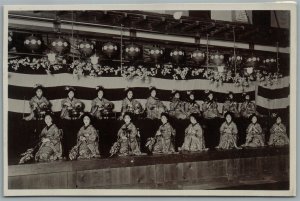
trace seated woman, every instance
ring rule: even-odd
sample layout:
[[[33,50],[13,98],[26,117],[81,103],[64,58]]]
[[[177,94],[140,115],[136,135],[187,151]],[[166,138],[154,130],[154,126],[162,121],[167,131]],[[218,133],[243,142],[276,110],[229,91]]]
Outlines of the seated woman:
[[[229,92],[228,96],[226,100],[223,105],[223,114],[224,116],[227,112],[231,112],[234,116],[235,117],[239,117],[238,105],[236,101],[234,101],[234,96],[232,92]]]
[[[96,97],[93,101],[92,99],[91,111],[91,115],[97,118],[98,119],[104,119],[102,118],[107,117],[111,114],[114,107],[114,104],[106,99],[102,97],[104,96],[104,89],[102,86],[98,86],[96,87],[97,95],[97,99]]]
[[[232,113],[228,112],[225,115],[225,122],[221,125],[220,130],[220,140],[219,145],[215,148],[220,149],[231,149],[235,148],[239,149],[239,147],[237,145],[237,136],[238,132],[236,124],[232,121],[233,116]]]
[[[276,121],[273,125],[270,130],[270,135],[271,133],[269,140],[268,145],[273,146],[281,146],[288,145],[289,143],[289,138],[288,138],[285,125],[283,124],[280,116],[279,115],[276,119]]]
[[[248,94],[243,94],[243,95],[245,99],[243,103],[241,104],[240,111],[240,115],[245,118],[249,118],[253,113],[256,113],[256,107],[255,102],[254,104],[251,100],[250,102],[250,95]]]
[[[147,141],[146,146],[153,154],[160,153],[167,154],[174,153],[175,151],[174,141],[176,133],[175,129],[172,127],[168,121],[169,119],[169,117],[167,113],[162,113],[161,115],[161,119],[162,125],[161,125],[156,133],[154,138],[149,138]]]
[[[205,148],[205,142],[202,128],[198,121],[198,114],[194,113],[190,115],[190,120],[191,124],[185,129],[185,135],[184,142],[181,148],[179,149],[182,151],[192,151],[190,152],[197,151],[205,151],[209,149]]]
[[[111,156],[116,154],[120,156],[135,155],[141,155],[140,147],[139,142],[140,135],[137,129],[133,123],[131,122],[132,120],[132,114],[128,112],[125,112],[123,117],[125,124],[119,129],[118,134],[118,138],[117,142],[115,142],[110,151]]]
[[[202,107],[203,113],[204,118],[208,119],[212,119],[218,117],[219,117],[218,106],[216,101],[214,100],[214,96],[213,92],[209,91],[208,93],[207,100],[204,102]]]
[[[200,115],[201,111],[200,109],[200,105],[195,101],[195,97],[194,92],[190,91],[187,92],[188,98],[185,104],[185,111],[188,116],[192,114],[196,114]]]
[[[71,87],[66,87],[65,89],[67,92],[68,97],[67,98],[62,100],[61,105],[62,108],[60,117],[63,119],[71,120],[75,120],[80,118],[84,112],[83,113],[84,107],[84,103],[74,97],[75,95],[75,88]]]
[[[184,109],[184,102],[180,99],[180,95],[179,91],[174,90],[173,92],[172,90],[172,98],[170,104],[170,106],[169,115],[178,119],[186,119],[187,117],[187,116]]]
[[[62,132],[54,123],[53,125],[53,118],[52,114],[46,112],[44,120],[46,124],[46,126],[42,131],[40,135],[40,139],[36,147],[29,149],[24,153],[23,152],[22,157],[19,162],[21,164],[31,160],[35,154],[35,157],[34,157],[36,162],[44,162],[57,160],[62,159],[62,148],[61,144]]]
[[[161,114],[162,113],[166,111],[166,106],[156,97],[157,91],[155,87],[150,87],[150,96],[147,100],[145,107],[147,114],[147,118],[152,119],[159,119]]]
[[[84,124],[80,129],[78,132],[77,137],[77,143],[71,150],[69,154],[69,156],[70,160],[83,159],[98,158],[100,157],[99,148],[99,138],[97,130],[95,129],[93,125],[91,125],[91,117],[90,115],[86,113],[86,114],[82,115]]]
[[[260,125],[257,121],[258,121],[256,114],[252,114],[250,117],[251,122],[248,127],[246,131],[246,143],[243,145],[241,146],[246,147],[261,147],[265,145],[265,138],[262,129]]]
[[[36,95],[32,97],[29,103],[31,111],[29,116],[28,116],[23,119],[27,121],[34,120],[43,120],[44,117],[46,113],[51,111],[51,107],[50,103],[43,95],[43,89],[44,89],[42,85],[37,84],[34,88],[35,94]]]
[[[130,88],[126,88],[125,90],[126,94],[126,98],[122,100],[121,117],[123,117],[126,112],[128,112],[134,115],[139,116],[144,112],[143,108],[140,102],[134,99],[133,96],[133,90]]]

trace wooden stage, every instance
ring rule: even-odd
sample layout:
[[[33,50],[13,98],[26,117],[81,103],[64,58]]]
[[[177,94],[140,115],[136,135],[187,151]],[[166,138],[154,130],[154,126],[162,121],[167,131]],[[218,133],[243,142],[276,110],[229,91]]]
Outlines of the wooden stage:
[[[74,189],[78,188],[82,189],[86,188],[97,189],[253,189],[266,190],[270,189],[285,190],[289,190],[289,147],[276,148],[266,147],[267,148],[223,151],[211,150],[207,152],[197,153],[190,153],[166,155],[136,156],[97,159],[76,161],[60,161],[48,163],[42,163],[19,165],[11,165],[8,169],[8,189]]]

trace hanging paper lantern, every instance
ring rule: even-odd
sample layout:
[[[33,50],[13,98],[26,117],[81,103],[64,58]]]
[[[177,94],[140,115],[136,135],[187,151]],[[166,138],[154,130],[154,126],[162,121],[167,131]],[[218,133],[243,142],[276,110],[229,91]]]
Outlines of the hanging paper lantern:
[[[51,43],[50,45],[52,49],[56,52],[60,54],[67,52],[69,49],[70,51],[70,45],[68,41],[66,39],[62,38],[59,37],[59,38],[54,39]]]
[[[229,67],[230,66],[233,70],[236,66],[237,69],[241,69],[240,68],[243,62],[243,57],[239,55],[234,55],[228,58]]]
[[[43,41],[39,38],[32,35],[33,36],[26,37],[24,41],[24,45],[28,50],[35,51],[41,48],[42,42]]]
[[[255,56],[251,56],[247,58],[245,65],[247,67],[252,67],[254,68],[258,66],[261,60],[259,57]]]
[[[8,49],[10,50],[13,46],[13,32],[9,32],[8,35]]]
[[[273,72],[277,71],[277,59],[272,57],[268,57],[268,58],[263,59],[263,63],[262,61],[264,69],[268,71]]]
[[[218,52],[214,53],[213,52],[210,56],[210,60],[213,65],[218,66],[224,65],[224,55]]]
[[[117,45],[111,42],[106,42],[108,43],[103,44],[102,49],[103,53],[110,58],[116,54],[118,50],[118,49]]]
[[[152,47],[151,49],[150,47],[149,55],[150,53],[150,57],[153,61],[158,62],[161,58],[162,57],[164,52],[163,51],[160,47]]]
[[[185,53],[183,50],[177,49],[175,49],[170,52],[170,56],[173,62],[178,63],[179,63],[184,59]]]
[[[83,41],[78,44],[78,49],[80,53],[84,56],[88,56],[92,55],[94,48],[94,44],[91,42],[87,41]]]
[[[202,64],[205,60],[206,59],[205,54],[203,51],[196,49],[198,50],[193,51],[191,55],[192,60],[198,64]]]
[[[134,44],[129,44],[131,45],[127,45],[125,48],[125,53],[130,59],[134,59],[138,57],[139,56],[141,52],[141,48],[138,46]]]

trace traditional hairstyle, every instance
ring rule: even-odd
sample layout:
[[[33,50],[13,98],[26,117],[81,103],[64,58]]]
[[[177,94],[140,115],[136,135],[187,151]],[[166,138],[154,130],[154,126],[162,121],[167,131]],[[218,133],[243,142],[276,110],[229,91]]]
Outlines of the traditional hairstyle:
[[[35,84],[33,90],[34,88],[34,92],[35,92],[39,89],[41,89],[43,92],[44,88],[41,84]]]
[[[97,93],[101,90],[102,91],[104,92],[104,87],[100,85],[95,88]]]
[[[81,116],[81,120],[83,121],[84,117],[89,117],[90,121],[90,125],[92,123],[93,119],[93,117],[90,113],[86,112]]]
[[[133,92],[133,89],[129,87],[127,87],[124,89],[126,97],[129,91]]]
[[[227,98],[225,99],[229,100],[230,99],[230,95],[232,95],[234,98],[234,93],[231,91],[229,91],[227,95]]]
[[[71,90],[72,91],[75,93],[76,92],[75,88],[70,86],[66,86],[65,89],[67,92],[68,94]]]
[[[228,111],[224,114],[224,118],[226,118],[229,114],[233,120],[234,116],[232,112]]]
[[[150,86],[149,89],[150,94],[154,89],[156,91],[157,90],[156,87],[152,86]]]
[[[256,113],[252,113],[249,117],[250,122],[254,116],[255,117],[258,119],[258,117]]]
[[[129,116],[131,120],[133,120],[133,116],[132,113],[128,112],[125,112],[123,115],[123,120],[125,116]]]
[[[162,112],[160,116],[162,116],[160,117],[165,116],[168,120],[169,121],[170,120],[169,115],[168,113],[164,112],[163,113]]]
[[[195,119],[198,123],[200,119],[198,118],[200,118],[199,114],[195,113],[193,113],[188,116],[191,117],[195,118]]]

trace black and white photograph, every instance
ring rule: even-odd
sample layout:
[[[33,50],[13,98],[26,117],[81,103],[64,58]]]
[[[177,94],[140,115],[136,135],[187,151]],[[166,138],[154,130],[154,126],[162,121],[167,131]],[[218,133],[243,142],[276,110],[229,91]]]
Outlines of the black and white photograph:
[[[294,3],[241,4],[179,4],[91,5],[5,6],[3,65],[4,129],[4,195],[9,196],[47,196],[70,195],[76,196],[131,195],[154,196],[165,195],[188,196],[197,195],[224,196],[294,196],[296,191],[296,112],[296,8]]]

